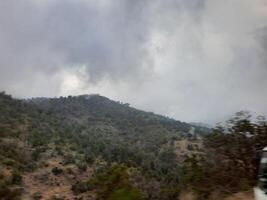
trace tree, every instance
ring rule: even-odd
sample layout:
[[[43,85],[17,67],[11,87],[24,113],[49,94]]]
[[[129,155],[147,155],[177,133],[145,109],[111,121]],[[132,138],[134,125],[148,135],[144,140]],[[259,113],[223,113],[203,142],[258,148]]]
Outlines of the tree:
[[[209,190],[219,190],[226,194],[248,189],[252,187],[256,184],[256,178],[258,162],[259,157],[257,156],[263,147],[267,146],[267,128],[265,118],[259,116],[258,121],[252,120],[251,113],[242,111],[237,113],[234,117],[224,123],[217,126],[210,135],[206,136],[204,142],[206,149],[205,161],[201,164],[209,181],[213,187]]]

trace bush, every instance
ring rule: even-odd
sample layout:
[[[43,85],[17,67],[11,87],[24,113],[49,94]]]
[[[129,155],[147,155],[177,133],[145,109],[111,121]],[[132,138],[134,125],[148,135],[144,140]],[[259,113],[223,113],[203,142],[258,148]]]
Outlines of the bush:
[[[136,190],[131,189],[127,188],[123,187],[125,188],[121,188],[116,190],[111,194],[111,198],[109,199],[114,200],[141,200],[142,198],[140,193]]]
[[[86,154],[85,155],[85,161],[89,164],[93,164],[95,160],[95,159],[94,155],[88,153]]]
[[[56,167],[55,166],[52,170],[52,173],[57,176],[58,175],[63,173],[63,169]]]
[[[22,176],[21,176],[20,172],[16,171],[13,171],[12,174],[12,184],[21,184],[22,180]]]
[[[4,179],[4,175],[1,170],[0,168],[0,181]]]
[[[32,158],[34,161],[38,161],[40,159],[40,155],[42,151],[41,149],[37,148],[33,150],[35,151],[32,152]]]
[[[5,184],[0,184],[0,199],[7,200],[18,200],[22,199],[19,197],[22,195],[23,189],[21,188],[15,188],[11,189]]]
[[[133,184],[131,183],[130,178],[127,167],[123,165],[115,164],[117,165],[114,165],[109,169],[106,172],[98,174],[96,178],[92,182],[98,190],[97,191],[97,199],[109,199],[114,200],[118,199],[133,200],[137,200],[142,199],[141,194]]]
[[[6,158],[1,162],[4,164],[8,166],[15,166],[16,165],[16,161],[12,159]]]
[[[63,156],[64,154],[62,150],[59,146],[57,146],[55,147],[55,151],[56,151],[58,155]]]
[[[33,162],[28,162],[27,164],[23,166],[23,170],[30,172],[34,171],[37,167],[37,164]]]
[[[68,174],[74,174],[74,170],[73,172],[72,168],[66,168],[67,175]]]
[[[78,166],[79,170],[84,171],[86,171],[87,167],[87,164],[83,162],[78,162],[76,165]]]
[[[64,156],[64,159],[63,163],[64,165],[71,164],[75,163],[75,159],[73,155],[71,154],[66,154],[68,155]]]
[[[92,183],[88,181],[84,181],[82,182],[78,182],[71,186],[73,187],[71,188],[74,194],[77,195],[88,191],[93,189],[94,187]]]
[[[39,192],[35,192],[32,197],[33,197],[34,200],[38,200],[42,199],[42,194]]]

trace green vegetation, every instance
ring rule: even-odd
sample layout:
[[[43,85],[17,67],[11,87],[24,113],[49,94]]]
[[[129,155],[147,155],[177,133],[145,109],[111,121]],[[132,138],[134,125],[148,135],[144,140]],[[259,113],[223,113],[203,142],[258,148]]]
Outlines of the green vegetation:
[[[121,188],[117,190],[116,190],[112,193],[110,198],[108,199],[115,200],[119,200],[117,199],[124,200],[140,200],[141,198],[141,196],[138,191],[127,189],[129,188]]]
[[[138,189],[134,187],[132,182],[130,180],[130,175],[127,167],[123,165],[115,165],[106,171],[96,175],[96,178],[87,182],[87,189],[91,189],[94,188],[97,192],[97,199],[102,200],[107,199],[114,200],[118,199],[125,200],[139,200],[143,199],[141,194],[138,190]]]
[[[206,136],[204,142],[207,154],[200,160],[193,159],[189,160],[187,166],[184,166],[185,170],[184,171],[185,173],[183,177],[184,182],[183,185],[190,186],[193,190],[199,194],[199,199],[206,199],[214,192],[220,193],[222,196],[225,195],[241,191],[248,190],[255,186],[259,159],[261,150],[267,145],[267,123],[264,117],[258,117],[258,120],[252,120],[251,115],[247,112],[238,112],[234,117],[223,124],[217,126],[210,135]]]
[[[236,117],[222,126],[216,127],[212,132],[208,129],[194,126],[165,117],[131,108],[128,104],[122,104],[97,95],[85,95],[74,97],[48,98],[39,98],[27,100],[17,100],[6,94],[0,92],[0,172],[2,167],[9,173],[0,173],[0,198],[5,199],[15,199],[20,193],[14,197],[9,197],[12,186],[20,184],[24,173],[36,170],[42,159],[46,156],[62,158],[62,166],[71,166],[76,165],[80,173],[86,173],[89,167],[93,172],[93,178],[87,180],[81,179],[72,185],[72,190],[75,195],[91,192],[96,194],[97,199],[146,200],[150,199],[161,200],[167,200],[178,199],[179,193],[184,190],[191,190],[198,195],[198,199],[208,199],[213,192],[218,192],[224,195],[247,189],[255,184],[255,178],[257,162],[257,152],[267,144],[267,127],[265,118],[260,118],[257,122],[250,119],[248,113],[238,113]],[[195,133],[203,138],[205,148],[197,155],[186,155],[182,158],[177,158],[175,143],[179,140],[186,139],[191,142],[197,139],[188,133],[193,126],[195,129]],[[56,167],[51,170],[54,175],[59,175],[63,173],[63,169]],[[74,174],[71,168],[66,168],[63,175]],[[193,145],[187,144],[187,151],[193,151]]]
[[[33,198],[34,200],[38,200],[42,199],[42,196],[40,192],[37,192],[33,194]]]
[[[52,173],[57,176],[58,175],[62,174],[63,172],[63,170],[61,168],[55,167],[52,169]]]

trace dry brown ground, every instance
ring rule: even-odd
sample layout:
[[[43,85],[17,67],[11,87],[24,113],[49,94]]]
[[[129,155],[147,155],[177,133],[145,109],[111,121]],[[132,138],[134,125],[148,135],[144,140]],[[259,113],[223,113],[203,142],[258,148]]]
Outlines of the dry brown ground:
[[[197,200],[196,196],[191,192],[182,192],[180,196],[179,197],[180,200]]]
[[[42,194],[42,200],[50,200],[54,196],[61,196],[65,197],[65,200],[72,200],[76,197],[73,193],[71,189],[72,184],[73,184],[78,180],[86,180],[90,179],[92,175],[92,171],[89,167],[86,172],[82,172],[74,165],[69,165],[63,166],[61,158],[53,158],[46,161],[42,162],[41,166],[35,171],[31,173],[27,173],[23,175],[23,187],[25,188],[25,192],[21,200],[28,200],[32,199],[33,194],[38,193]],[[63,169],[63,173],[59,175],[54,175],[51,171],[54,167],[58,167]],[[89,193],[82,194],[83,199],[95,199],[94,194],[87,192]],[[71,173],[67,172],[71,170]]]
[[[204,153],[200,150],[203,149],[203,141],[201,140],[195,140],[181,139],[183,140],[179,140],[175,141],[175,152],[177,156],[178,159],[180,159],[184,157],[186,154],[186,156],[199,155],[203,154]],[[192,146],[193,149],[189,150],[188,147],[189,145]]]

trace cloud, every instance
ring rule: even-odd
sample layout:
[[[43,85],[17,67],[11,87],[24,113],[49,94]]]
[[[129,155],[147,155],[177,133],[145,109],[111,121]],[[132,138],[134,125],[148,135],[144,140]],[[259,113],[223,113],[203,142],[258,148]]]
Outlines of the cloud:
[[[8,2],[1,2],[1,38],[3,58],[0,65],[10,69],[12,75],[12,69],[23,68],[32,68],[32,71],[41,71],[45,73],[53,73],[58,70],[63,66],[65,68],[80,65],[86,65],[92,81],[96,81],[105,76],[112,78],[120,77],[126,75],[130,72],[135,73],[142,66],[146,59],[146,51],[144,47],[146,43],[148,34],[148,27],[143,9],[143,1],[116,1],[116,3],[102,4],[96,2],[74,1],[49,1],[41,4],[28,0],[19,3],[12,0]]]
[[[265,0],[228,0],[224,1],[216,0],[157,0],[153,1],[145,0],[120,0],[116,1],[106,0],[46,0],[28,0],[20,1],[10,0],[0,2],[0,89],[5,90],[19,97],[34,96],[52,96],[87,93],[100,93],[115,99],[128,102],[139,108],[156,112],[186,121],[199,121],[213,123],[222,120],[232,113],[241,109],[247,109],[260,113],[267,113],[266,101],[267,95],[265,91],[267,70],[267,5]]]

